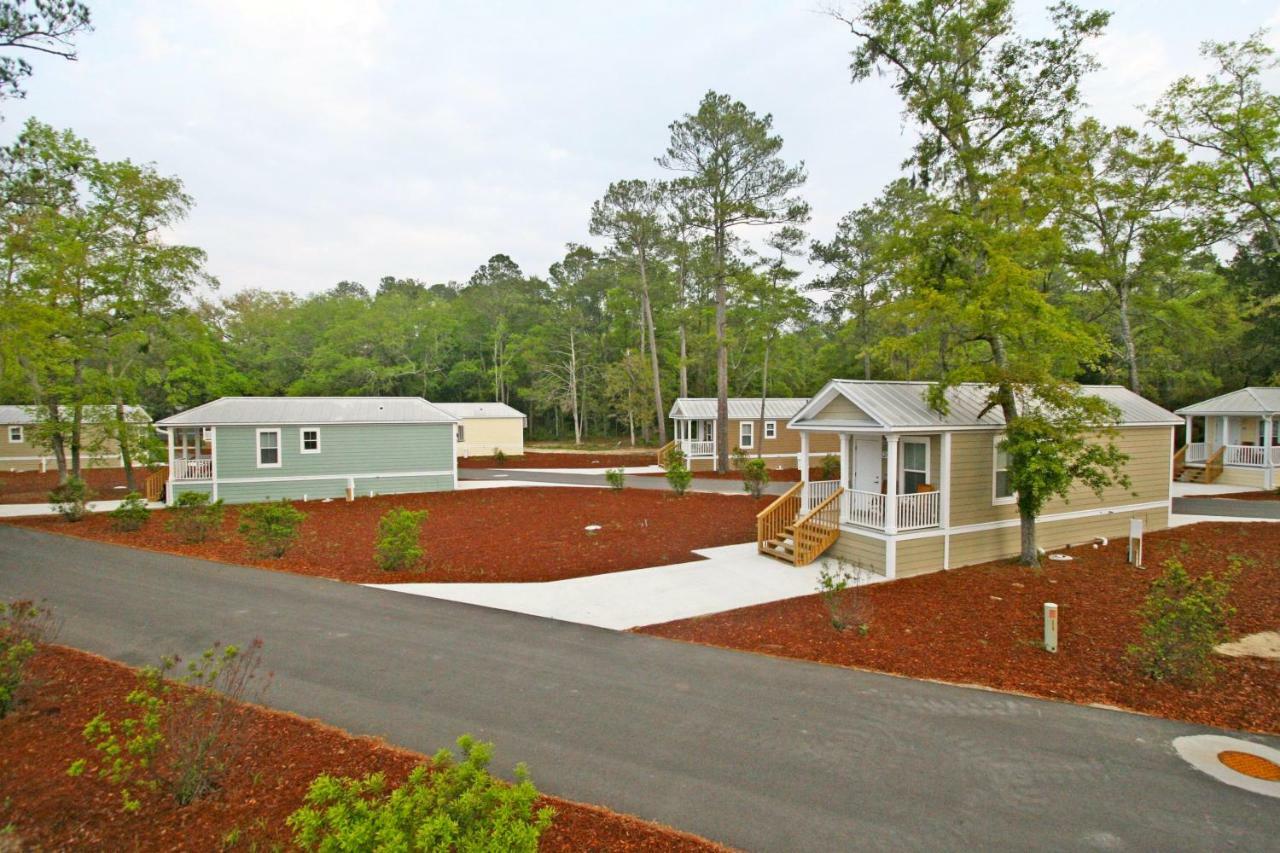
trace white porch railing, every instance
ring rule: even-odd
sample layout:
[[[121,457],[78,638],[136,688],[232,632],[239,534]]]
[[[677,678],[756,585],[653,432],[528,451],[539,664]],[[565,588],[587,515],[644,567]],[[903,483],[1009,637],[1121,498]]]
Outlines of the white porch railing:
[[[1205,462],[1208,456],[1207,451],[1207,446],[1204,442],[1188,444],[1185,459],[1186,463],[1201,463]]]
[[[1258,446],[1227,445],[1224,457],[1224,464],[1234,466],[1262,467],[1266,465],[1266,448]]]
[[[897,528],[901,531],[905,531],[937,526],[939,522],[941,492],[935,491],[901,495],[897,496]]]
[[[854,490],[847,490],[844,494],[845,511],[844,516],[847,521],[853,524],[880,530],[884,529],[885,507],[885,495],[878,493]]]
[[[208,457],[199,458],[175,458],[172,468],[172,480],[205,480],[212,479],[212,459]]]
[[[839,487],[839,480],[826,480],[824,481],[810,481],[807,485],[802,506],[807,510],[817,506],[833,494]]]
[[[715,455],[715,441],[682,440],[681,447],[685,455],[686,459],[697,457],[710,457]]]

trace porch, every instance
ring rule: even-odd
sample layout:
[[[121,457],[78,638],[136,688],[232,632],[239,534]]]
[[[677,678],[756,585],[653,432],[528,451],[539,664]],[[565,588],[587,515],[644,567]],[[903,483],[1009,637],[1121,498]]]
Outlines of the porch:
[[[1274,416],[1185,415],[1184,447],[1175,454],[1173,476],[1176,481],[1211,483],[1224,476],[1225,469],[1235,469],[1242,472],[1254,472],[1252,476],[1261,478],[1269,489],[1274,484],[1274,470],[1280,467],[1280,427]]]
[[[715,424],[714,419],[675,419],[673,423],[675,432],[674,443],[682,452],[687,461],[698,459],[714,459],[716,455]]]
[[[207,481],[213,479],[212,430],[207,428],[191,427],[176,427],[169,430],[169,479],[175,481]]]

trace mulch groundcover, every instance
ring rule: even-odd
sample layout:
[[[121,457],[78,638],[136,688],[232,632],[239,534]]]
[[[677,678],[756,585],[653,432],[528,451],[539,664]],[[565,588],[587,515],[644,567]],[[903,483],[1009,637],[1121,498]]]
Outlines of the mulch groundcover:
[[[656,451],[632,452],[528,452],[523,455],[508,455],[500,465],[490,456],[473,456],[458,459],[458,467],[466,468],[599,468],[643,466],[656,464]]]
[[[42,471],[0,472],[0,504],[47,503],[49,492],[59,484],[57,470]],[[123,468],[88,468],[82,470],[82,476],[91,491],[90,499],[114,500],[123,498],[127,492],[125,488],[125,473]],[[139,489],[148,475],[145,468],[135,468],[135,481]]]
[[[1271,733],[1280,732],[1280,661],[1223,657],[1216,681],[1191,687],[1155,682],[1140,673],[1125,650],[1140,639],[1140,620],[1135,614],[1166,559],[1179,558],[1192,575],[1225,569],[1228,554],[1252,559],[1234,585],[1230,601],[1238,610],[1229,626],[1233,637],[1280,628],[1280,524],[1205,523],[1146,535],[1143,569],[1126,564],[1124,539],[1096,549],[1086,545],[1069,550],[1072,562],[1047,562],[1038,571],[1001,561],[870,586],[860,590],[870,633],[834,630],[818,594],[639,629],[642,633],[712,645],[949,682],[976,684],[1073,702],[1107,704],[1196,723]],[[1042,608],[1045,601],[1059,604],[1060,643],[1057,655],[1042,650]]]
[[[690,493],[680,498],[668,492],[564,487],[513,487],[363,498],[350,503],[344,501],[295,503],[307,516],[297,541],[283,558],[258,558],[238,534],[238,507],[228,506],[220,533],[205,543],[187,543],[165,529],[168,510],[155,510],[139,532],[116,532],[107,514],[94,514],[71,524],[54,515],[7,520],[30,528],[208,559],[362,583],[443,582],[518,582],[555,580],[696,560],[691,550],[754,541],[756,515],[771,499],[753,500],[746,496]],[[378,569],[373,559],[378,519],[392,507],[429,510],[420,541],[426,554],[422,570],[389,572]],[[601,525],[598,531],[585,531],[588,525]]]
[[[1216,494],[1204,496],[1214,498],[1259,501],[1280,501],[1280,489],[1273,490],[1265,490],[1246,492]]]
[[[425,756],[389,746],[371,738],[357,737],[308,719],[255,706],[244,706],[250,745],[213,793],[187,806],[178,806],[170,795],[137,791],[144,806],[134,814],[123,812],[117,790],[91,772],[72,779],[65,771],[72,761],[92,754],[81,733],[86,723],[102,710],[114,716],[126,708],[123,699],[137,682],[134,669],[65,647],[49,646],[32,661],[32,695],[0,722],[0,827],[12,825],[11,835],[0,834],[0,850],[59,850],[204,851],[290,849],[292,838],[284,819],[301,805],[311,780],[322,773],[358,777],[374,771],[384,771],[390,784],[399,784],[413,766],[428,760]],[[547,797],[545,803],[558,811],[552,825],[541,838],[540,849],[548,851],[588,850],[705,851],[725,849],[693,836],[596,807]],[[511,771],[494,765],[495,773]]]
[[[770,469],[769,474],[770,482],[784,482],[795,483],[800,481],[800,470],[796,468],[786,468],[784,469]],[[695,480],[700,479],[729,480],[742,480],[741,471],[733,470],[724,472],[702,471],[693,471]],[[811,469],[810,480],[815,481],[822,480],[821,469]],[[665,477],[665,472],[655,472],[636,475],[650,477]]]

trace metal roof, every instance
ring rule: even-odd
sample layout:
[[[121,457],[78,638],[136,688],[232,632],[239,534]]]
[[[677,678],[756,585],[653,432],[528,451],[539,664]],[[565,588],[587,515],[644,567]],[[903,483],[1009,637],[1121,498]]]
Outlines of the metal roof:
[[[1264,415],[1280,413],[1280,387],[1248,387],[1177,409],[1177,414],[1185,415],[1218,414]]]
[[[918,428],[937,429],[1000,427],[1004,425],[1003,413],[997,408],[990,408],[990,386],[978,383],[962,383],[947,390],[949,409],[945,416],[932,409],[927,402],[927,393],[933,382],[889,382],[833,379],[791,422],[792,427],[842,427],[897,430]],[[1104,399],[1119,409],[1121,425],[1173,425],[1182,422],[1175,415],[1121,386],[1111,385],[1081,385],[1082,392]],[[869,416],[869,420],[813,420],[811,416],[827,406],[836,394],[841,394]]]
[[[33,405],[6,405],[0,405],[0,424],[13,425],[34,423],[42,419],[43,412]],[[82,416],[84,421],[92,423],[115,420],[115,406],[107,404],[94,404],[82,406]],[[152,421],[150,416],[141,406],[125,406],[126,420],[135,423],[146,423]],[[72,416],[72,406],[61,406],[59,410],[61,418],[69,420]]]
[[[679,398],[674,401],[668,417],[686,419],[717,419],[717,398]],[[766,398],[764,418],[773,419],[791,419],[809,402],[808,398]],[[728,398],[728,412],[730,420],[747,420],[760,418],[761,398]]]
[[[523,413],[506,404],[497,402],[479,402],[445,403],[437,402],[432,405],[458,419],[496,419],[525,418]]]
[[[294,424],[309,425],[351,423],[453,423],[457,419],[420,397],[224,397],[163,419],[156,424],[161,427],[182,426],[258,425]]]

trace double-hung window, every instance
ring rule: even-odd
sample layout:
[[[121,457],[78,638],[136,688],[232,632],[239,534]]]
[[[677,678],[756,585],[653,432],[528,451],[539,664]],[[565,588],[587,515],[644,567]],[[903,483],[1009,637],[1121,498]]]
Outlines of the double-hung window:
[[[765,421],[764,428],[764,439],[775,439],[777,435],[777,425],[776,421],[771,420],[769,421]]]
[[[281,467],[280,429],[276,428],[257,430],[257,467],[263,468]]]
[[[997,504],[1012,503],[1015,499],[1015,495],[1010,483],[1009,474],[1009,459],[1007,451],[1000,447],[1001,436],[997,436],[993,454],[993,503]]]
[[[754,447],[754,422],[748,421],[741,421],[740,426],[739,449],[750,449]]]
[[[21,443],[24,439],[24,429],[22,425],[10,425],[8,431],[8,439],[10,443]]]
[[[929,453],[929,445],[927,440],[903,440],[902,445],[902,494],[913,494],[917,492],[920,486],[928,483]]]
[[[311,454],[320,453],[321,448],[320,439],[320,433],[319,429],[313,428],[305,428],[300,430],[300,453],[307,454]]]

